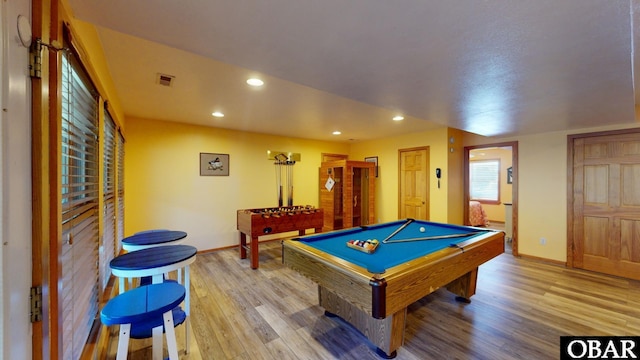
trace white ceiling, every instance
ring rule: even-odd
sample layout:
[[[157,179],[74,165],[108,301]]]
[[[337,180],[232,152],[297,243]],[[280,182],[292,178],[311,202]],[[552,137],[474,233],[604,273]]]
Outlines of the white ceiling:
[[[185,0],[68,0],[76,19],[98,25],[98,31],[123,110],[129,116],[183,122],[271,134],[334,141],[356,141],[448,126],[487,136],[510,136],[635,122],[635,104],[639,101],[634,91],[640,60],[633,50],[640,31],[640,0],[268,0]],[[258,75],[267,83],[260,89],[249,88],[244,82],[250,75]],[[155,82],[158,73],[175,76],[173,87],[162,87]],[[227,115],[220,120],[211,116],[212,111],[222,111]],[[407,118],[399,123],[390,119],[397,113]],[[344,133],[337,137],[330,134],[335,129]]]

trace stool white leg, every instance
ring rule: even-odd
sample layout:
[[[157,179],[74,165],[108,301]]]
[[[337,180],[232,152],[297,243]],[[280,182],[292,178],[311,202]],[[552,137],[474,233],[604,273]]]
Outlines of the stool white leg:
[[[184,323],[185,327],[185,353],[188,354],[190,346],[189,347],[190,341],[190,336],[189,325],[190,327],[189,321],[189,317],[187,316]]]
[[[119,294],[121,294],[125,292],[125,278],[123,277],[119,277]]]
[[[163,339],[162,337],[163,327],[159,326],[152,329],[152,360],[163,360]]]
[[[153,328],[152,332],[153,340],[153,360],[163,360],[163,345],[162,330],[162,326],[158,326],[160,327]],[[163,283],[164,278],[164,274],[160,273],[161,274],[156,274],[152,275],[152,284],[158,284]]]
[[[174,324],[172,311],[170,310],[163,314],[165,333],[166,334],[167,346],[170,360],[178,360],[178,355]]]
[[[124,360],[127,358],[128,350],[128,345],[130,336],[130,332],[131,324],[121,324],[120,326],[118,346],[117,355],[116,360]]]
[[[185,323],[185,337],[186,341],[185,348],[185,352],[189,354],[190,346],[190,328],[189,324],[190,314],[190,270],[188,264],[184,270],[184,276],[185,296],[185,312],[186,316]]]

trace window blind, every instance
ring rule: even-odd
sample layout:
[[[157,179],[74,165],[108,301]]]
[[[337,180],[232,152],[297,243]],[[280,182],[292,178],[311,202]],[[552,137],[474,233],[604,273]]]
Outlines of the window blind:
[[[115,257],[116,231],[116,221],[115,214],[116,198],[115,194],[116,176],[116,153],[115,124],[106,108],[104,114],[103,164],[103,202],[104,222],[102,239],[102,243],[100,247],[100,273],[101,289],[105,288],[108,282],[111,273],[109,263]]]
[[[500,160],[480,160],[470,162],[470,194],[471,200],[488,201],[494,202],[499,201],[499,186],[500,164]]]
[[[99,194],[98,115],[98,100],[96,92],[77,59],[72,53],[64,51],[62,57],[62,109],[61,140],[61,193],[62,239],[60,258],[62,269],[61,287],[62,349],[64,359],[79,359],[98,310],[98,267],[99,221],[98,198]]]
[[[121,252],[121,242],[124,237],[124,213],[125,209],[124,204],[124,170],[125,148],[124,149],[125,139],[119,130],[118,134],[117,149],[117,204],[118,208],[117,217],[117,236],[116,253]]]

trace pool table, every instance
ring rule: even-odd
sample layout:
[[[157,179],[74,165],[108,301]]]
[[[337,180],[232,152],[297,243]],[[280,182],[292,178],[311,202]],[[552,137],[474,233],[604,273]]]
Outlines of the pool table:
[[[458,296],[458,300],[469,302],[469,298],[475,293],[478,266],[504,252],[504,232],[487,229],[408,219],[391,222],[340,230],[289,239],[282,241],[283,263],[317,283],[319,288],[319,303],[325,310],[326,314],[339,316],[363,333],[377,348],[377,352],[383,357],[394,358],[396,351],[403,343],[407,307],[418,300],[444,286]],[[357,250],[346,245],[351,240],[367,240],[378,239],[378,247],[371,253]]]

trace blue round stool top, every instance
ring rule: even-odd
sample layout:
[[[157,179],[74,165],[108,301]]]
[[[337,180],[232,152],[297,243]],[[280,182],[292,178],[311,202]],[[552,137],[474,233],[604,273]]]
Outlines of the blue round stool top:
[[[167,283],[153,284],[144,286],[133,289],[118,295],[107,302],[100,314],[101,322],[106,325],[127,324],[134,324],[155,319],[159,319],[158,327],[162,324],[162,316],[165,312],[170,311],[178,306],[185,298],[185,287],[175,282],[165,282]]]
[[[134,235],[136,235],[148,233],[158,232],[171,231],[167,229],[151,229],[149,230],[145,230],[134,233]]]
[[[161,245],[165,243],[170,243],[185,238],[187,235],[187,233],[183,231],[163,230],[152,230],[137,233],[131,236],[127,237],[122,240],[123,245],[136,246],[140,246]]]
[[[148,248],[128,253],[118,256],[110,261],[110,268],[114,270],[121,270],[125,271],[151,269],[162,267],[180,262],[195,256],[197,252],[197,248],[189,245],[169,245],[165,246]]]

